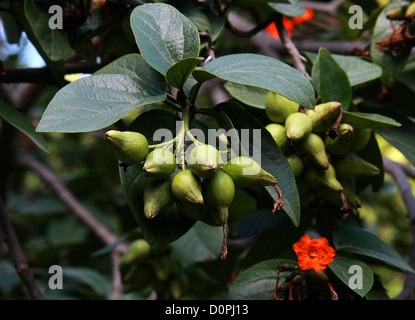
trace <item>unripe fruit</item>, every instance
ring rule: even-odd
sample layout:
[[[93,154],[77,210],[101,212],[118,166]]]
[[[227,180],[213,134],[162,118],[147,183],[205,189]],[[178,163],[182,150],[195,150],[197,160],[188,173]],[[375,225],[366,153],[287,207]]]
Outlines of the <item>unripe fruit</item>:
[[[284,153],[289,150],[290,145],[290,141],[287,139],[286,135],[286,131],[284,126],[280,124],[276,123],[271,123],[266,126],[265,129],[270,132],[271,135],[278,146],[282,153]]]
[[[314,133],[311,133],[308,137],[303,140],[297,142],[297,148],[302,154],[306,159],[308,159],[314,163],[319,167],[323,169],[327,169],[329,165],[328,157],[326,153],[325,146],[324,142],[321,137]]]
[[[177,199],[182,201],[186,201],[198,204],[204,204],[202,193],[202,185],[200,179],[190,170],[184,170],[177,173],[174,177],[172,181],[171,188],[173,194]]]
[[[288,116],[285,122],[286,135],[288,139],[295,141],[301,140],[306,138],[312,131],[313,127],[313,123],[310,117],[309,117],[304,113],[300,112],[296,112]]]
[[[296,153],[289,153],[286,157],[287,160],[290,165],[295,177],[297,178],[298,177],[303,173],[304,169],[304,162],[302,158]]]
[[[189,286],[189,282],[187,278],[183,273],[179,272],[173,276],[169,281],[169,290],[171,295],[173,299],[177,300],[181,298],[188,290]]]
[[[193,149],[191,151],[188,157],[187,162],[191,171],[195,174],[201,177],[206,178],[210,178],[215,175],[219,168],[221,163],[221,156],[219,151],[214,147],[210,145],[204,144],[199,144]]]
[[[335,169],[330,163],[327,170],[317,169],[319,168],[310,167],[306,170],[305,175],[305,180],[310,186],[312,188],[319,190],[321,188],[329,190],[336,192],[342,192],[343,188],[341,184],[337,179]]]
[[[327,135],[325,138],[325,145],[327,153],[332,155],[339,156],[347,153],[351,148],[354,142],[354,128],[350,125],[345,123],[340,125],[339,130],[338,136],[333,139]]]
[[[161,179],[165,178],[171,175],[174,171],[176,167],[176,159],[174,154],[170,151],[164,148],[157,148],[149,153],[146,158],[143,167],[144,172],[145,171],[146,175],[154,178]]]
[[[140,264],[146,261],[150,255],[151,253],[151,248],[147,241],[143,239],[137,239],[131,243],[126,254],[121,257],[120,261],[120,265],[125,265]]]
[[[266,97],[265,110],[266,114],[271,121],[277,123],[283,124],[288,116],[293,113],[298,112],[299,108],[299,104],[286,98],[279,94],[274,92],[269,91]]]
[[[124,164],[130,165],[134,165],[139,163],[144,160],[147,155],[149,150],[148,146],[148,142],[145,136],[137,132],[127,131],[123,131],[111,130],[106,132],[105,139],[111,144],[118,159]]]
[[[243,156],[232,159],[223,166],[222,170],[231,177],[236,187],[241,187],[268,186],[275,185],[277,181],[271,174],[262,169],[258,163],[252,159]]]
[[[306,114],[309,116],[312,121],[313,125],[313,132],[318,133],[323,133],[335,124],[341,113],[342,104],[338,102],[328,102],[315,106],[314,110],[308,110]]]
[[[348,152],[347,154],[337,158],[334,164],[337,173],[340,177],[345,178],[355,178],[373,176],[377,175],[381,172],[375,165],[365,160],[353,152]]]
[[[202,221],[210,225],[217,226],[221,226],[225,225],[228,219],[229,213],[229,207],[233,200],[235,193],[235,188],[233,180],[227,174],[220,170],[214,177],[203,182],[203,196],[209,209],[209,213]]]
[[[159,213],[168,210],[173,204],[175,200],[171,191],[171,181],[170,177],[165,179],[153,179],[145,186],[143,198],[144,198],[144,214],[146,218],[151,219],[155,217]]]
[[[355,129],[354,134],[354,141],[352,146],[351,151],[356,152],[357,152],[363,149],[367,144],[371,137],[373,130],[374,129],[366,128],[363,128],[359,129]]]
[[[407,8],[405,14],[405,18],[409,20],[414,18],[415,16],[415,4],[413,1]]]
[[[153,267],[153,271],[156,275],[156,276],[159,280],[164,281],[168,279],[176,270],[177,266],[176,263],[170,256],[166,255],[162,255],[156,257],[150,261],[151,266]]]
[[[396,20],[400,20],[405,18],[405,13],[407,9],[407,6],[401,6],[391,10],[386,13],[386,17],[389,19]]]

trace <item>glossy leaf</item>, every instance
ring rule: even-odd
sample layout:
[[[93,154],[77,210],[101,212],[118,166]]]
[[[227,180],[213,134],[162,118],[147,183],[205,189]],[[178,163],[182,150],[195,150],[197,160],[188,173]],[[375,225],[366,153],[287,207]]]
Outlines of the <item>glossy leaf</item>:
[[[271,8],[283,15],[289,17],[297,17],[303,15],[306,11],[304,5],[298,0],[290,0],[289,3],[273,3],[276,1],[272,1],[269,5]]]
[[[181,60],[168,69],[166,76],[168,82],[173,86],[180,89],[183,88],[186,81],[193,71],[196,66],[204,59],[202,58],[186,58]]]
[[[37,132],[85,132],[97,130],[111,125],[133,109],[144,105],[166,100],[165,86],[165,79],[158,72],[151,68],[139,54],[132,54],[121,57],[95,74],[72,82],[60,90],[50,102],[37,128]]]
[[[242,145],[242,149],[239,154],[255,158],[261,157],[260,164],[263,169],[273,175],[277,180],[277,184],[281,190],[284,201],[284,205],[282,209],[286,212],[295,226],[298,226],[300,221],[300,205],[298,192],[294,176],[290,166],[287,160],[277,146],[271,135],[263,126],[259,121],[246,111],[238,103],[226,102],[219,105],[214,109],[222,112],[223,120],[221,124],[225,130],[235,130],[239,133],[230,137],[230,141],[238,141],[235,139],[240,139],[242,130],[245,130],[250,135],[249,142]],[[278,200],[278,195],[273,186],[264,187],[275,202]],[[255,129],[260,131],[260,144],[253,139],[253,133]],[[232,145],[232,148],[239,147]]]
[[[358,294],[363,297],[370,291],[373,285],[374,280],[374,276],[372,271],[367,264],[359,260],[353,259],[348,257],[340,256],[336,256],[332,262],[327,265],[330,270],[344,283],[352,290]]]
[[[361,227],[346,225],[341,225],[335,229],[333,237],[336,251],[342,251],[356,254],[369,257],[385,263],[391,266],[402,270],[403,271],[415,272],[407,262],[389,245],[374,234],[361,228]]]
[[[202,222],[197,222],[191,229],[180,238],[170,244],[173,257],[179,261],[184,262],[198,262],[218,259],[220,253],[223,236],[223,232],[221,227],[208,226]]]
[[[379,128],[395,127],[399,127],[402,125],[394,119],[379,114],[375,114],[356,112],[349,112],[345,111],[343,114],[342,121],[351,125],[355,128],[370,128],[374,129]]]
[[[35,127],[31,121],[28,118],[1,99],[0,100],[0,118],[2,118],[17,129],[23,133],[38,147],[44,152],[49,153],[49,150],[46,142],[41,134],[35,131]]]
[[[196,69],[193,73],[194,77],[200,82],[216,77],[232,82],[244,85],[252,86],[279,93],[287,98],[296,102],[307,108],[313,109],[315,104],[314,90],[310,82],[301,72],[282,62],[273,58],[257,54],[245,53],[247,54],[233,54],[220,57],[206,64],[200,69]]]
[[[186,58],[199,56],[200,41],[198,31],[194,24],[185,16],[172,6],[164,3],[150,3],[138,6],[134,9],[131,15],[131,26],[138,46],[142,55],[150,65],[164,75],[166,75],[168,69],[181,60]]]
[[[285,263],[297,265],[295,261],[287,260],[274,259],[260,262],[241,272],[236,280],[231,285],[229,289],[229,298],[232,300],[269,300],[273,297],[277,279],[277,275],[281,284],[284,282],[286,278],[291,272],[284,271],[277,274],[276,270],[279,266]]]
[[[72,51],[71,45],[65,35],[58,29],[51,29],[48,24],[50,16],[45,11],[41,10],[34,0],[25,0],[24,8],[26,17],[34,34],[48,57],[53,61],[61,60],[71,53]]]
[[[236,83],[231,82],[227,82],[224,87],[231,96],[241,102],[249,106],[262,109],[265,109],[265,104],[266,98],[268,91],[264,89],[256,87],[243,85]]]
[[[349,79],[346,73],[331,55],[329,51],[323,48],[320,48],[318,56],[318,64],[315,64],[313,70],[313,74],[318,72],[318,83],[314,83],[316,78],[312,78],[315,87],[319,88],[322,103],[333,101],[337,101],[343,104],[343,110],[347,110],[350,104],[352,96],[352,92]]]

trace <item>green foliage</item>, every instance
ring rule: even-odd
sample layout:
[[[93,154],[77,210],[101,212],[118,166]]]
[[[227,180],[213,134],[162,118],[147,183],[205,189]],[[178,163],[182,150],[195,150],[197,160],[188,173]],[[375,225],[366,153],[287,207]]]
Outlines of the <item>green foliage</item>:
[[[249,10],[253,10],[254,23],[261,26],[261,19],[301,17],[306,9],[300,1],[165,1],[153,3],[107,1],[102,7],[82,1],[66,1],[64,30],[49,29],[48,1],[2,1],[0,12],[8,42],[18,43],[23,30],[44,60],[58,89],[48,87],[29,110],[16,111],[6,98],[0,100],[0,147],[9,146],[8,125],[23,133],[29,140],[18,139],[17,149],[10,157],[28,156],[46,163],[93,216],[119,240],[106,245],[61,202],[59,198],[44,187],[44,181],[31,171],[19,171],[0,159],[11,172],[12,179],[4,184],[7,207],[14,221],[17,234],[35,274],[49,299],[108,299],[111,295],[111,251],[119,244],[128,245],[136,240],[149,246],[145,258],[118,266],[124,290],[119,299],[144,299],[155,293],[158,299],[290,299],[294,282],[301,299],[331,299],[333,295],[324,279],[329,279],[340,299],[388,298],[378,270],[382,266],[400,274],[415,272],[405,257],[411,240],[396,237],[388,241],[369,229],[370,224],[358,213],[379,199],[387,213],[398,210],[383,192],[391,192],[383,164],[383,151],[376,137],[381,136],[405,156],[408,165],[415,165],[414,132],[414,60],[409,46],[380,47],[393,31],[391,20],[385,16],[390,10],[406,5],[408,1],[395,1],[372,13],[377,3],[363,4],[366,32],[346,30],[348,1],[337,12],[342,29],[318,31],[315,39],[348,37],[357,40],[370,35],[370,55],[354,56],[325,48],[301,53],[310,78],[295,68],[290,55],[278,60],[266,55],[248,40],[242,48],[228,20],[229,11],[234,10],[249,18]],[[164,203],[157,203],[157,195],[151,194],[153,204],[160,204],[161,211],[151,216],[145,213],[146,191],[158,177],[145,173],[143,156],[138,163],[124,163],[102,137],[110,130],[139,132],[148,140],[145,158],[156,148],[164,148],[176,156],[176,161],[163,178],[172,179],[183,170],[192,168],[185,156],[193,144],[215,150],[222,158],[211,172],[193,170],[206,202],[191,203],[176,195]],[[280,148],[266,127],[274,122],[266,114],[267,95],[271,93],[289,99],[307,123],[306,134],[297,140],[288,134],[286,147]],[[259,166],[268,175],[267,183],[239,186],[230,194],[205,189],[215,176],[225,175],[224,165],[236,155],[247,157],[259,156]],[[293,245],[305,234],[327,238],[337,255],[322,274],[299,269]],[[7,259],[0,262],[0,298],[26,298],[26,291],[14,272],[11,261]],[[330,153],[324,141],[334,138],[341,123],[353,127],[355,138],[366,129],[367,137],[348,146],[346,152]],[[70,83],[64,78],[66,60],[73,53],[77,60],[98,65],[98,70]],[[323,103],[341,103],[341,113],[323,117],[331,123],[321,131],[310,119]],[[53,264],[62,265],[64,272],[64,291],[48,290],[48,267]],[[304,146],[307,136],[318,139],[324,152],[324,165],[320,168]],[[374,176],[352,175],[351,157],[373,169]],[[217,83],[231,96],[218,104],[208,87]],[[363,286],[350,287],[350,271],[353,266],[361,267]],[[316,27],[296,24],[294,38],[309,36],[301,29]],[[408,20],[393,20],[397,29],[407,23],[410,33],[415,22]],[[6,73],[19,66],[11,56],[5,61]],[[302,161],[299,170],[294,170],[290,161],[295,154]],[[408,225],[389,217],[395,229],[409,229]],[[213,207],[216,219],[209,220],[206,215]],[[346,158],[347,171],[338,169]],[[226,196],[226,205],[217,199]],[[181,184],[182,191],[191,184]],[[343,197],[350,199],[348,208]],[[36,127],[29,119],[36,119]]]

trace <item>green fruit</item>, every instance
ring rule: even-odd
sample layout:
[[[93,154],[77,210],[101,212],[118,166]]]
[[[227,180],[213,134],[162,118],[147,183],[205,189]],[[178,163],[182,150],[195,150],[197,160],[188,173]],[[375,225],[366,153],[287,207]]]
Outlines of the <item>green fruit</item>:
[[[171,181],[170,177],[165,179],[153,179],[145,186],[143,198],[144,200],[144,214],[146,218],[151,219],[155,217],[159,213],[168,210],[172,206],[174,202],[174,198],[171,189]]]
[[[410,4],[409,4],[406,10],[405,14],[405,18],[409,20],[413,19],[415,16],[415,3],[413,2]]]
[[[176,159],[174,154],[170,151],[164,148],[157,148],[149,153],[146,158],[143,167],[144,172],[145,171],[146,175],[154,178],[161,179],[165,178],[171,175],[174,171],[176,167]]]
[[[206,204],[198,204],[186,201],[181,201],[177,200],[176,203],[181,213],[186,217],[190,219],[196,220],[200,220],[205,219],[203,218],[209,214],[208,207],[207,208]]]
[[[297,178],[298,177],[303,173],[304,169],[304,162],[302,158],[296,153],[291,153],[286,156],[287,160],[290,165],[295,177]]]
[[[233,159],[228,162],[223,166],[222,170],[231,177],[236,187],[241,187],[268,186],[275,185],[277,181],[271,174],[262,169],[260,165],[255,161],[247,157],[242,156]]]
[[[333,139],[327,135],[325,138],[325,145],[327,153],[332,155],[339,156],[347,153],[351,149],[354,142],[354,128],[350,125],[345,123],[340,125],[339,132],[338,136]]]
[[[165,255],[161,255],[151,260],[150,263],[153,268],[153,272],[155,273],[157,278],[162,281],[166,280],[176,271],[177,267],[176,262],[169,257],[171,256]]]
[[[190,153],[188,157],[187,162],[191,171],[195,174],[201,177],[206,178],[210,178],[214,176],[218,170],[220,166],[221,162],[221,156],[219,151],[213,146],[204,144],[200,144],[195,147]]]
[[[125,265],[140,264],[146,261],[147,260],[151,253],[151,248],[147,241],[143,239],[137,239],[130,244],[127,253],[121,257],[120,261],[120,265]]]
[[[319,167],[323,169],[327,169],[329,165],[329,161],[327,156],[324,142],[320,136],[312,132],[306,139],[297,142],[297,148],[306,159],[308,159],[314,163]]]
[[[313,167],[309,167],[306,171],[304,176],[305,180],[311,188],[318,190],[322,189],[326,190],[330,190],[336,192],[342,192],[343,188],[341,184],[337,179],[335,169],[330,163],[328,169],[325,170]],[[320,190],[323,192],[325,191]]]
[[[389,19],[398,20],[405,19],[405,13],[407,9],[407,6],[400,6],[402,7],[398,7],[391,10],[386,13],[386,17]]]
[[[183,297],[184,294],[188,291],[189,287],[189,281],[187,277],[187,276],[180,272],[179,272],[173,276],[169,281],[169,290],[171,295],[173,299],[177,300]]]
[[[285,126],[286,134],[287,138],[291,140],[296,141],[306,138],[311,133],[313,128],[313,124],[311,118],[307,116],[307,114],[301,112],[297,112],[288,116],[285,122]]]
[[[148,142],[145,136],[137,132],[127,131],[123,131],[111,130],[106,132],[105,139],[111,144],[118,159],[124,164],[130,165],[134,165],[139,163],[144,160],[147,155],[149,150],[148,146]]]
[[[361,128],[363,129],[355,129],[354,134],[354,140],[353,144],[350,151],[357,152],[363,149],[367,144],[371,137],[373,130],[374,129]]]
[[[283,124],[288,116],[293,113],[298,112],[299,108],[299,104],[286,98],[279,94],[274,92],[269,91],[266,97],[265,110],[266,114],[271,121],[277,123]]]
[[[203,182],[203,196],[209,209],[209,213],[202,221],[210,225],[217,226],[221,226],[225,225],[228,219],[229,213],[229,208],[233,200],[235,193],[235,188],[234,183],[231,177],[222,171],[219,171],[214,177]]]
[[[265,127],[270,133],[274,140],[278,146],[282,153],[284,153],[288,150],[290,146],[290,142],[287,138],[286,135],[286,131],[284,126],[280,124],[274,123],[270,123],[272,124],[269,124]]]
[[[174,177],[171,184],[171,189],[173,194],[177,199],[182,201],[186,201],[198,204],[204,204],[202,193],[202,185],[200,179],[190,170],[184,170],[177,173]]]
[[[326,132],[329,128],[335,124],[341,113],[342,108],[342,104],[338,102],[328,102],[315,106],[314,110],[308,110],[306,114],[309,116],[312,121],[313,125],[313,132],[318,133],[322,133]]]
[[[334,164],[337,173],[340,177],[345,178],[354,178],[374,176],[379,174],[380,170],[373,164],[365,160],[353,152],[348,152],[347,154],[337,158]]]

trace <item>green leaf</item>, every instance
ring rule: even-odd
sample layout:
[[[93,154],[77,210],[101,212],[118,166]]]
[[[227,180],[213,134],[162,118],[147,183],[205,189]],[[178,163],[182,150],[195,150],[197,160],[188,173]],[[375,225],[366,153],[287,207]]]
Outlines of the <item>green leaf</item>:
[[[108,296],[110,292],[111,284],[110,280],[102,274],[92,269],[83,267],[78,267],[64,266],[63,269],[63,274],[64,282],[65,284],[65,279],[69,279],[73,282],[88,286],[90,288],[97,294],[104,298]]]
[[[374,28],[370,48],[370,50],[372,61],[382,67],[383,71],[381,78],[381,80],[387,87],[391,87],[396,81],[398,79],[406,64],[411,51],[411,47],[401,48],[397,51],[391,50],[387,48],[383,51],[379,51],[379,46],[376,42],[386,40],[393,32],[391,20],[386,17],[386,14],[393,9],[404,5],[408,5],[408,1],[393,1],[384,7],[377,18]],[[402,25],[403,21],[393,20],[393,21],[397,30]]]
[[[21,37],[22,29],[20,25],[18,25],[16,20],[14,16],[9,13],[5,11],[0,11],[0,16],[7,39],[8,44],[13,44],[18,43]]]
[[[273,175],[277,180],[277,184],[281,190],[285,204],[282,208],[287,214],[295,226],[298,226],[300,221],[300,205],[298,192],[293,172],[287,160],[278,147],[270,134],[261,123],[237,103],[233,102],[225,102],[215,107],[222,115],[222,127],[230,133],[233,133],[228,130],[237,130],[238,136],[232,135],[230,138],[231,143],[238,140],[239,144],[242,130],[249,133],[249,145],[244,141],[243,149],[240,155],[250,156],[255,159],[259,156],[261,157],[260,164],[263,169]],[[278,195],[273,186],[264,187],[274,201],[278,201]],[[261,137],[261,141],[253,141],[254,130],[260,130]],[[237,147],[232,144],[232,148]]]
[[[17,129],[23,133],[37,146],[44,152],[49,154],[49,150],[46,142],[41,134],[36,132],[34,126],[30,120],[18,111],[1,99],[0,100],[0,117],[2,118]]]
[[[344,283],[352,290],[358,294],[363,297],[370,291],[373,285],[374,280],[374,276],[372,271],[366,264],[359,260],[341,256],[336,256],[332,262],[328,264],[329,269]],[[356,281],[352,277],[356,274]],[[348,286],[352,283],[352,287]]]
[[[58,91],[47,107],[37,128],[37,132],[87,132],[105,128],[118,120],[131,110],[144,105],[166,100],[166,85],[164,77],[148,65],[141,55],[131,53],[116,60],[93,75],[74,81]]]
[[[351,112],[345,111],[342,118],[342,122],[347,123],[351,125],[355,128],[370,128],[375,129],[380,128],[395,127],[399,127],[402,125],[394,119],[379,114],[375,114],[356,112]]]
[[[145,185],[149,182],[151,178],[145,176],[144,172],[140,166],[129,166],[126,171],[120,167],[119,172],[124,195],[129,206],[142,232],[143,236],[153,248],[161,248],[179,238],[183,235],[194,225],[195,221],[189,219],[182,215],[175,204],[168,210],[160,213],[152,219],[147,219],[144,214],[144,207],[143,196]],[[154,134],[160,127],[170,131],[173,137],[176,133],[176,120],[179,121],[174,115],[168,112],[160,110],[151,110],[142,114],[133,121],[127,130],[140,132],[145,135],[150,144],[161,143],[154,140]]]
[[[381,67],[360,57],[354,56],[347,56],[336,54],[332,54],[332,56],[343,70],[346,72],[352,87],[361,84],[371,81],[380,77],[382,73]],[[314,64],[318,55],[317,53],[307,52],[305,54],[310,62]]]
[[[229,298],[232,300],[270,300],[273,296],[276,285],[277,277],[281,280],[278,282],[283,283],[287,276],[292,272],[288,271],[277,273],[276,270],[279,266],[285,263],[296,265],[296,262],[289,260],[274,259],[260,262],[241,272],[236,280],[231,285],[229,289]]]
[[[322,103],[334,101],[342,102],[343,110],[347,110],[350,104],[352,96],[352,92],[349,79],[346,73],[331,55],[328,49],[320,48],[317,60],[318,60],[318,68],[316,71],[313,67],[313,74],[318,71],[318,82],[314,85],[319,88]]]
[[[202,58],[196,58],[190,57],[192,58],[186,58],[176,63],[171,67],[167,70],[166,77],[168,82],[173,86],[177,88],[182,89],[186,81],[193,71],[196,66],[204,59]]]
[[[245,53],[247,54],[233,54],[220,57],[206,64],[200,69],[196,69],[193,73],[194,77],[200,82],[216,77],[232,82],[236,83],[260,88],[279,93],[285,97],[298,103],[307,108],[313,109],[315,104],[315,97],[313,88],[310,82],[301,72],[282,62],[273,58],[257,54]]]
[[[70,216],[68,217],[60,218],[50,221],[47,226],[46,233],[47,239],[49,244],[53,246],[70,246],[82,243],[86,241],[89,231],[87,227],[74,217]]]
[[[50,60],[55,61],[61,60],[71,53],[72,51],[71,45],[65,35],[58,29],[51,29],[49,26],[49,21],[50,17],[47,13],[40,9],[34,0],[25,0],[24,7],[26,17],[34,34],[45,52],[50,59]]]
[[[186,58],[199,56],[200,41],[198,31],[194,24],[187,18],[171,5],[160,3],[152,3],[139,6],[134,9],[131,15],[131,26],[138,46],[142,55],[150,65],[164,75],[166,75],[168,69],[176,63]]]
[[[273,3],[279,1],[272,1],[272,3],[269,3],[269,6],[276,11],[285,16],[290,17],[297,17],[303,15],[306,11],[304,5],[298,0],[290,0],[289,3]]]
[[[406,271],[414,273],[415,272],[411,267],[392,247],[372,233],[365,230],[360,227],[347,225],[339,225],[334,231],[333,239],[337,251],[342,251],[352,253],[369,257],[385,263],[393,267]]]
[[[236,83],[231,82],[227,82],[224,87],[231,96],[241,102],[249,106],[261,109],[265,109],[265,104],[266,98],[268,91],[264,89],[256,87],[243,85]]]
[[[209,226],[201,222],[196,222],[196,224],[185,234],[180,238],[170,244],[172,251],[172,256],[180,262],[200,262],[218,259],[220,253],[223,236],[223,231],[221,227],[215,227]]]

